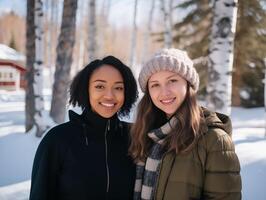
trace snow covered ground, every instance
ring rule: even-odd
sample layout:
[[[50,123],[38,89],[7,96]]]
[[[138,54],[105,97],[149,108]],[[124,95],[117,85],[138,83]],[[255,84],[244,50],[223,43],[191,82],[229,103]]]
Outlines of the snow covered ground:
[[[28,199],[30,184],[30,178],[33,160],[36,149],[41,139],[35,137],[34,134],[24,134],[24,92],[14,92],[16,93],[0,91],[0,200],[23,200]],[[262,108],[249,109],[237,108],[233,108],[232,112],[233,128],[233,138],[238,156],[240,160],[243,189],[243,200],[266,200],[266,192],[265,188],[266,184],[266,137],[264,137],[264,129],[265,125],[264,120],[264,109]],[[49,105],[50,95],[49,91],[45,93],[46,95],[46,108],[48,111]]]

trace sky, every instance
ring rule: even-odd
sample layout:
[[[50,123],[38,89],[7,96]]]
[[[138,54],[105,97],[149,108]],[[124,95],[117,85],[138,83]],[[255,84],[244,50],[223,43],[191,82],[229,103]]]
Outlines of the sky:
[[[131,25],[133,22],[133,20],[134,0],[111,0],[111,7],[109,19],[111,23],[118,26],[125,25]],[[16,13],[22,16],[26,16],[26,0],[0,0],[0,14],[4,12],[8,12],[12,10]],[[147,21],[148,14],[149,10],[149,3],[150,1],[143,0],[139,0],[138,8],[138,12],[137,23],[142,23],[143,21]],[[87,4],[88,0],[81,0],[83,1],[79,1],[79,8],[84,7],[86,7],[88,3]],[[97,8],[100,10],[103,5],[104,1],[105,0],[98,0],[97,3]]]
[[[112,2],[111,3],[111,7],[109,17],[109,21],[112,25],[119,26],[133,26],[133,18],[134,4],[135,0],[108,0]],[[26,13],[26,0],[0,0],[0,14],[12,10],[16,13],[25,17]],[[151,6],[151,0],[138,0],[137,15],[137,25],[143,24],[147,24],[148,19]],[[162,17],[160,11],[160,2],[155,0],[155,5],[154,18],[157,18],[156,24],[158,20],[162,22]],[[183,17],[186,11],[180,10],[173,13],[173,22]],[[105,5],[107,0],[96,0],[97,5],[98,13],[101,12],[101,8]],[[88,4],[88,0],[79,1],[79,8],[78,12],[79,14],[80,8],[84,8],[85,12]],[[77,13],[77,21],[81,17]],[[184,0],[179,0],[178,3],[182,2]],[[43,1],[48,3],[48,0]],[[62,2],[64,0],[57,0]]]
[[[0,13],[5,12],[11,11],[12,10],[19,14],[20,15],[25,15],[26,13],[26,0],[0,0]]]

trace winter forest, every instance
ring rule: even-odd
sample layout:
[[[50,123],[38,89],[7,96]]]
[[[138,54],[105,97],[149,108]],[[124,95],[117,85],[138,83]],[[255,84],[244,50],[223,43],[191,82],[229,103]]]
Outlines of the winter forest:
[[[129,66],[137,79],[142,65],[154,52],[164,47],[171,47],[186,50],[192,59],[200,77],[200,87],[198,93],[198,100],[200,104],[214,111],[225,113],[232,118],[233,132],[233,140],[241,164],[242,186],[242,199],[247,200],[262,200],[266,199],[266,129],[266,0],[83,0],[0,0],[0,167],[0,200],[21,200],[28,199],[29,194],[32,165],[36,149],[46,132],[52,127],[68,120],[67,114],[69,109],[73,109],[80,113],[80,108],[68,106],[69,92],[69,85],[74,75],[91,61],[109,55],[116,56]],[[7,79],[8,73],[13,76],[3,65],[8,63],[23,71],[19,81],[26,84],[13,87],[4,83]],[[134,121],[134,108],[131,117],[124,120]]]

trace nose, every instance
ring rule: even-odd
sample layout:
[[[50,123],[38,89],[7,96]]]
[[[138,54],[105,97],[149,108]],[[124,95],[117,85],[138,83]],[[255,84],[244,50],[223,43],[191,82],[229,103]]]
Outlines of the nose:
[[[167,85],[161,87],[161,91],[160,92],[162,96],[168,96],[170,93],[170,91]]]
[[[110,100],[112,100],[114,97],[113,91],[111,89],[107,89],[104,94],[104,98]]]

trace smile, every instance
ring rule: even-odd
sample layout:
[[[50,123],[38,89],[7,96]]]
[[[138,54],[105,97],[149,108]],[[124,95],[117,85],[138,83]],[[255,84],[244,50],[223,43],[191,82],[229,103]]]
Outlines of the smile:
[[[165,105],[168,105],[174,102],[176,98],[172,98],[170,99],[160,100],[161,103]]]
[[[114,103],[106,103],[100,102],[100,106],[101,105],[105,107],[110,108],[115,107],[116,104]]]

